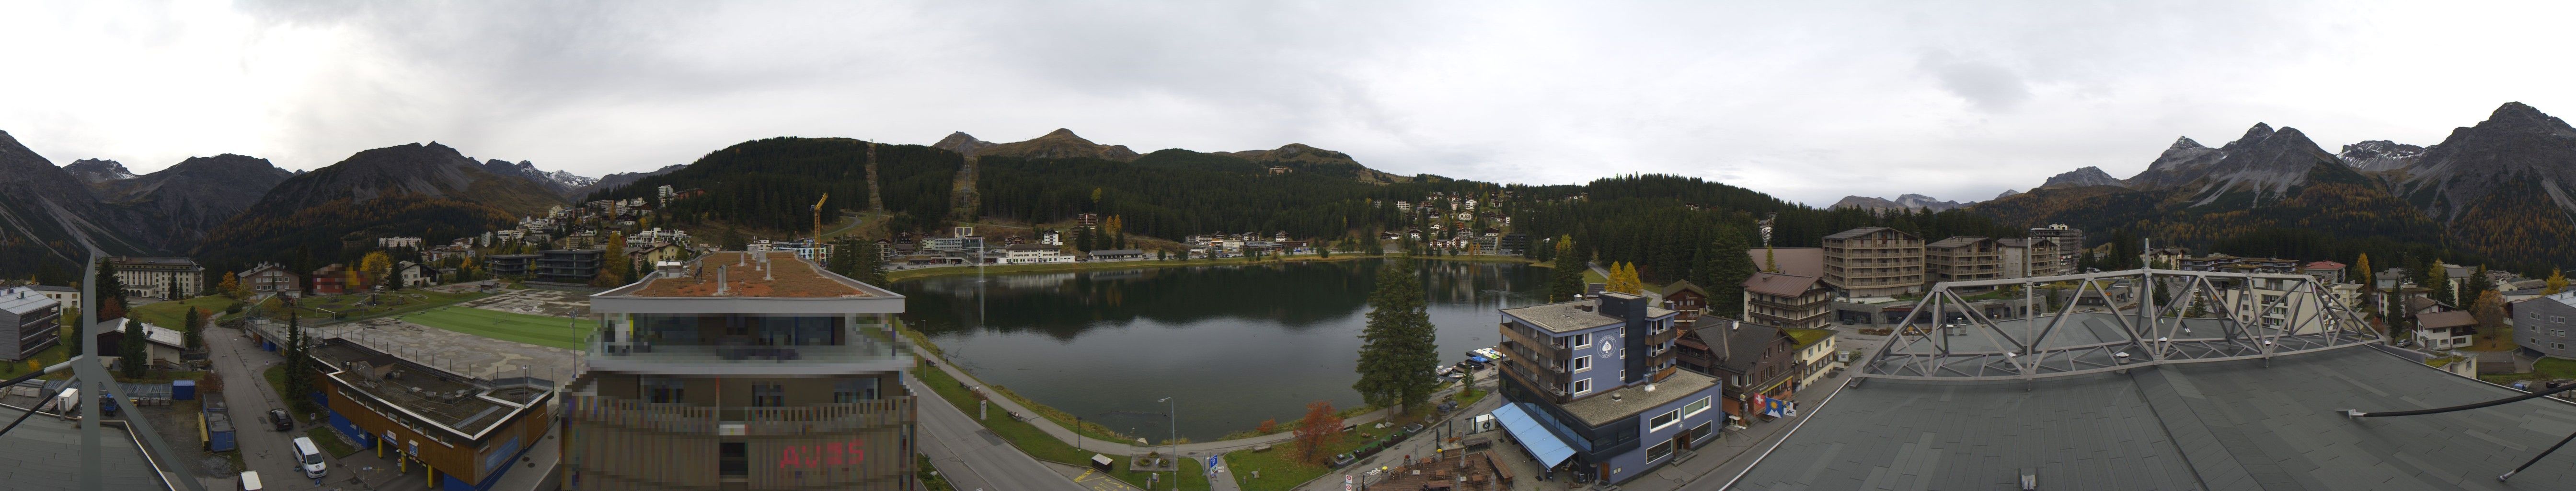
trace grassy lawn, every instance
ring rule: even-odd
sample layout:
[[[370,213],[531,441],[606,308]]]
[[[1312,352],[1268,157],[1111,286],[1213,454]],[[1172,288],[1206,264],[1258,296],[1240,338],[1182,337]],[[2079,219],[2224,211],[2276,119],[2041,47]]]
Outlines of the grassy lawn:
[[[323,426],[310,426],[305,430],[306,436],[312,439],[322,450],[335,458],[346,457],[357,452],[356,448],[342,440],[340,436],[335,434],[336,430]]]
[[[39,370],[62,362],[67,359],[69,348],[60,343],[39,352],[35,355],[27,359],[13,362],[0,362],[4,367],[0,367],[0,376],[7,376],[12,377],[25,373],[30,370]],[[70,369],[65,371],[43,377],[48,380],[66,379],[70,377]],[[32,360],[33,368],[29,367]]]
[[[1226,459],[1241,488],[1246,491],[1284,491],[1333,472],[1329,465],[1311,464],[1301,458],[1293,442],[1286,442],[1265,451],[1242,450],[1228,453]],[[1432,413],[1431,408],[1425,407],[1391,418],[1389,427],[1382,429],[1372,428],[1375,423],[1359,425],[1359,429],[1343,435],[1339,442],[1326,446],[1324,452],[1328,455],[1350,452],[1367,443],[1399,429],[1404,425],[1422,421]],[[1256,479],[1252,477],[1257,471],[1260,477]],[[1472,395],[1481,399],[1482,393]]]
[[[2482,333],[2472,336],[2473,344],[2458,349],[2465,351],[2479,351],[2484,352],[2511,351],[2518,348],[2509,335],[2509,329],[2493,329],[2494,334]]]
[[[467,307],[447,306],[402,315],[397,318],[405,321],[452,331],[503,340],[582,351],[587,334],[596,329],[597,324],[595,320],[540,316],[497,311]]]
[[[488,296],[482,293],[447,293],[416,289],[407,289],[373,295],[380,302],[376,305],[364,305],[371,294],[319,295],[300,298],[296,310],[308,327],[332,321],[361,319],[406,313],[448,306],[456,303]],[[263,305],[267,317],[282,322],[288,315],[273,301]]]
[[[981,421],[984,426],[1016,447],[1037,459],[1079,466],[1088,467],[1088,459],[1099,452],[1081,450],[1054,438],[1032,424],[1012,419],[996,411],[991,418]],[[941,398],[973,417],[977,401],[957,380],[940,370],[923,365],[914,373]],[[1184,459],[1179,469],[1181,490],[1202,491],[1210,489],[1203,469],[1204,461],[1197,459]],[[1127,471],[1127,459],[1122,455],[1110,455],[1118,461],[1110,475],[1143,488],[1148,473]]]
[[[167,328],[178,329],[183,325],[185,312],[188,307],[194,307],[211,317],[221,318],[226,308],[238,302],[230,297],[218,295],[209,295],[184,300],[160,302],[129,309],[127,318]]]

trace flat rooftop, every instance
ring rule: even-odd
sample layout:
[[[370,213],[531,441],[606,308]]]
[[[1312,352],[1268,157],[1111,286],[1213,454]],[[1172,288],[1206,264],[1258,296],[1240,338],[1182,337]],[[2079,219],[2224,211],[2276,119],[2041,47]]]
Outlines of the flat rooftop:
[[[650,297],[763,297],[782,298],[839,298],[880,296],[857,282],[822,270],[789,252],[754,253],[735,251],[722,251],[705,255],[682,266],[682,275],[674,277],[651,275],[638,283],[606,292],[599,296]],[[764,254],[769,260],[764,264],[756,254]],[[717,284],[720,276],[723,282],[722,288]]]
[[[1598,312],[1598,303],[1594,300],[1579,300],[1501,310],[1506,314],[1532,324],[1536,327],[1558,333],[1571,332],[1622,324],[1625,319],[1606,313]],[[1649,306],[1646,313],[1649,318],[1673,315],[1672,310]]]
[[[2576,455],[2558,453],[2503,483],[2494,479],[2576,429],[2576,404],[2545,398],[2479,409],[2432,415],[2347,419],[2337,410],[2383,411],[2442,407],[2508,397],[2522,392],[2442,372],[2371,345],[2277,357],[2268,368],[2259,360],[2139,367],[2126,374],[2104,373],[2021,382],[1871,380],[1835,393],[1771,454],[1758,460],[1730,490],[2017,489],[2021,471],[2034,470],[2041,489],[2134,490],[2267,490],[2576,489]]]
[[[1646,384],[1633,384],[1605,393],[1593,395],[1561,406],[1565,411],[1583,420],[1587,425],[1595,427],[1665,404],[1689,397],[1715,384],[1715,378],[1687,370],[1673,370],[1674,374],[1655,384],[1655,391],[1645,391]]]
[[[0,477],[7,489],[28,491],[81,490],[81,438],[79,430],[66,421],[45,416],[32,417],[0,438]],[[119,490],[168,489],[128,433],[119,426],[104,427],[100,442],[100,479],[104,489]]]
[[[419,364],[339,339],[314,348],[314,355],[340,371],[329,374],[346,386],[382,401],[414,416],[453,430],[467,438],[476,437],[514,416],[552,388],[552,381],[533,379],[534,387],[514,386],[456,374]]]

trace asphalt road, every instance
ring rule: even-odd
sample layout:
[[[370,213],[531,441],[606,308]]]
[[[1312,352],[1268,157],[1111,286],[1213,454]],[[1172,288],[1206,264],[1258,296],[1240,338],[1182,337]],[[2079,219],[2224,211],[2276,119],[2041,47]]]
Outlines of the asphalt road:
[[[922,403],[919,410],[920,450],[931,458],[938,470],[960,491],[1003,491],[1042,490],[1085,491],[1082,487],[992,434],[915,379],[906,381]]]
[[[295,461],[291,439],[302,436],[311,423],[298,421],[293,432],[278,432],[267,422],[266,413],[273,408],[284,408],[283,402],[261,375],[266,368],[282,362],[283,357],[259,349],[238,330],[220,329],[206,331],[210,359],[224,379],[223,399],[235,425],[238,446],[248,469],[258,472],[267,488],[290,490],[369,488],[349,482],[354,472],[326,453],[324,458],[328,472],[321,486],[303,475]],[[210,489],[232,489],[224,486],[236,486],[231,476],[211,476],[219,478],[220,484],[210,485]]]

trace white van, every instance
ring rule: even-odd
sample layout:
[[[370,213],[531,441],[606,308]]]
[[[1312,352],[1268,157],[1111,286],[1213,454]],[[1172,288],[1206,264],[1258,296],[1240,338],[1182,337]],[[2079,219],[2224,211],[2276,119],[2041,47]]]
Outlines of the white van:
[[[299,437],[292,440],[296,457],[304,473],[310,478],[321,478],[328,472],[322,454],[315,443],[308,437]]]
[[[239,474],[239,489],[242,491],[260,491],[264,489],[262,484],[256,471],[245,471]]]

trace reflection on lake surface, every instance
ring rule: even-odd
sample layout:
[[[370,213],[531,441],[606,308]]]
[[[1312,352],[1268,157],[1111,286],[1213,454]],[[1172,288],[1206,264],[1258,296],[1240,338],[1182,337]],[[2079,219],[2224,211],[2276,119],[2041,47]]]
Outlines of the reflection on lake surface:
[[[1368,297],[1384,259],[1334,262],[986,276],[980,284],[975,276],[936,277],[899,283],[892,289],[910,297],[905,318],[945,350],[948,358],[990,383],[1115,429],[1159,441],[1167,437],[1164,397],[1179,396],[1180,436],[1205,442],[1274,417],[1283,424],[1301,417],[1305,403],[1321,399],[1346,409],[1362,402],[1351,388]],[[1529,305],[1541,299],[1546,270],[1516,263],[1418,261],[1443,359],[1455,363],[1465,350],[1497,344],[1497,307]]]

